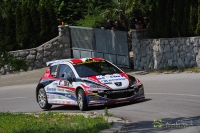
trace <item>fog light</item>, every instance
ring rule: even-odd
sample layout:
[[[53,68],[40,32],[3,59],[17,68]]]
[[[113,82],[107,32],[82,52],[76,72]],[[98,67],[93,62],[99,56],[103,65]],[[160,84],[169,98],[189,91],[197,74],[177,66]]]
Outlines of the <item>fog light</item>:
[[[92,100],[98,100],[100,98],[97,96],[89,96],[89,99]]]
[[[142,85],[139,89],[139,93],[142,94],[144,94],[144,90]]]

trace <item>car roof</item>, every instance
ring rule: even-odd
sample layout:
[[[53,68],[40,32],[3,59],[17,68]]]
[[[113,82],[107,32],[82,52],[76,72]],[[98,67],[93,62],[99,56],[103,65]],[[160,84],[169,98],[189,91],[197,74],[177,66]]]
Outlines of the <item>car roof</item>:
[[[105,60],[106,59],[100,58],[74,58],[70,59],[63,59],[57,60],[46,62],[47,67],[48,66],[52,66],[62,64],[67,64],[65,63],[69,62],[73,64],[78,64],[83,63],[87,61],[92,61],[93,62]]]

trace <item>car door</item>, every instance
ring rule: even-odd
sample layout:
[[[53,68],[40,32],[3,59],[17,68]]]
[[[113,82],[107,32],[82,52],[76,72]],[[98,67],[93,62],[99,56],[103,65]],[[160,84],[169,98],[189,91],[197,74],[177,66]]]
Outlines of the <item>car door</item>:
[[[77,105],[75,93],[75,89],[72,85],[72,82],[74,81],[67,81],[69,73],[73,79],[75,77],[73,72],[71,68],[66,64],[60,64],[58,67],[54,68],[52,68],[52,75],[56,75],[55,76],[57,79],[45,87],[45,88],[47,95],[47,99],[49,103],[54,104],[60,104],[73,105]],[[54,69],[55,71],[57,73],[54,73]]]
[[[72,100],[71,102],[73,103],[72,101],[76,101],[76,97],[75,93],[76,89],[73,87],[72,82],[74,82],[75,77],[74,73],[69,65],[65,64],[61,64],[60,66],[59,64],[59,68],[58,77],[60,80],[57,85],[57,92],[62,93],[63,93],[63,94],[67,99]],[[69,77],[71,78],[69,81]]]

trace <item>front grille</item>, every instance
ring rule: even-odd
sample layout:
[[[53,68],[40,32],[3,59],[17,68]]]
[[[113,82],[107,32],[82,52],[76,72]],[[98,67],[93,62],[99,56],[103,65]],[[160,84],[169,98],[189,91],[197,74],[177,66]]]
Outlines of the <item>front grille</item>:
[[[116,90],[107,90],[103,92],[97,94],[100,96],[103,97],[107,96],[106,97],[110,99],[115,99],[129,97],[134,95],[135,90],[133,88],[131,89]]]

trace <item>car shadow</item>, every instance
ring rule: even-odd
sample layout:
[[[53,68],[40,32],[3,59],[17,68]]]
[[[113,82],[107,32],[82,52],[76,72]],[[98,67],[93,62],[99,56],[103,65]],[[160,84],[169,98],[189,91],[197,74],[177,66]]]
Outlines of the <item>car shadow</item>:
[[[124,103],[120,103],[107,105],[97,106],[93,106],[89,108],[91,110],[89,111],[94,110],[104,110],[105,108],[109,109],[121,107],[132,105],[145,102],[152,100],[153,99],[151,99],[147,98],[149,99],[144,99],[139,101],[135,101]]]
[[[136,101],[124,103],[113,104],[107,105],[94,106],[88,107],[90,108],[86,111],[104,110],[106,108],[110,109],[115,108],[126,106],[132,105],[145,102],[152,100],[152,99],[147,98],[139,101]],[[80,111],[78,106],[70,106],[56,105],[52,105],[54,106],[50,109],[46,110],[43,111],[56,111],[60,112],[67,111],[73,112],[77,112],[79,113],[83,111]]]

